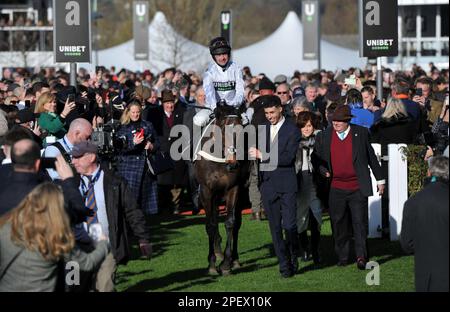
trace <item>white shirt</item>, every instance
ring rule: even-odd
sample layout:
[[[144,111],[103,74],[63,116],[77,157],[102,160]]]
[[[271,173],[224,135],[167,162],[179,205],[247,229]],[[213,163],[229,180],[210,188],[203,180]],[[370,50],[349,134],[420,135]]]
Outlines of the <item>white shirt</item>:
[[[104,190],[104,174],[103,170],[102,170],[98,179],[94,185],[94,190],[95,198],[97,209],[97,216],[98,222],[101,226],[103,234],[109,238],[109,225],[107,215],[105,199]],[[85,197],[84,191],[88,190],[82,188],[83,182],[87,189],[89,182],[89,178],[83,175],[81,176],[82,182],[80,182],[79,190],[83,197]],[[92,176],[95,176],[100,169],[100,167],[96,167],[98,168],[93,172]],[[88,226],[85,221],[83,224],[88,233]]]
[[[345,131],[341,133],[337,132],[336,131],[337,135],[341,141],[345,140],[345,139],[349,133],[350,131],[350,125]]]
[[[52,158],[56,158],[57,156],[61,154],[59,150],[59,149],[54,146],[50,145],[45,149],[44,154],[43,156]],[[73,144],[68,140],[67,136],[65,136],[61,139],[57,140],[62,146],[67,153],[71,153],[72,147],[73,149]],[[52,180],[60,179],[60,177],[56,170],[52,169],[47,169],[48,173]]]
[[[285,119],[286,118],[282,117],[281,118],[276,125],[271,125],[270,132],[271,141],[273,141],[278,133],[279,131],[279,130],[285,121]]]
[[[7,164],[11,164],[12,162],[11,158],[6,158],[0,163],[3,165]]]

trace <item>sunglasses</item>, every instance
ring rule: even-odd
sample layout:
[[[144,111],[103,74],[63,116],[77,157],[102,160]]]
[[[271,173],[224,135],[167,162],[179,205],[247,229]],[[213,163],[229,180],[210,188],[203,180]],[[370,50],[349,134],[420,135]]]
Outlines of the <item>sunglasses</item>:
[[[289,93],[288,91],[284,92],[277,92],[278,95],[285,95]]]

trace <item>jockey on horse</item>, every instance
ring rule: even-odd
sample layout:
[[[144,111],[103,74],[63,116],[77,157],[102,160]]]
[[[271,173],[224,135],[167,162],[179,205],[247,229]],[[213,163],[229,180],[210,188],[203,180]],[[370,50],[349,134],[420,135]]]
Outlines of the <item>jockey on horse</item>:
[[[203,84],[206,96],[206,108],[214,111],[218,102],[224,102],[228,105],[238,109],[244,101],[244,82],[241,68],[235,62],[231,60],[231,47],[225,38],[218,37],[211,40],[209,48],[213,59],[204,75]],[[207,109],[203,109],[195,115],[193,121],[196,126],[203,127],[207,125],[210,119],[211,112]],[[252,113],[252,109],[240,114],[241,119],[244,126],[249,123]]]

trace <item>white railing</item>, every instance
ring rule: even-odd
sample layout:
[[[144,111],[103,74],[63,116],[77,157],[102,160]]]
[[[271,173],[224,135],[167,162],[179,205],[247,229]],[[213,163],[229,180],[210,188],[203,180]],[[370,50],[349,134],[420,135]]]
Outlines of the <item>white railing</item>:
[[[404,144],[388,144],[388,187],[387,191],[389,196],[389,218],[390,240],[398,240],[401,230],[403,210],[404,204],[408,198],[408,170],[406,157],[402,153],[401,149],[407,146]],[[373,194],[368,200],[369,232],[369,238],[379,238],[382,234],[382,217],[381,198],[378,194],[376,180],[371,173],[372,178]],[[372,145],[379,160],[381,157],[381,144],[372,144]]]

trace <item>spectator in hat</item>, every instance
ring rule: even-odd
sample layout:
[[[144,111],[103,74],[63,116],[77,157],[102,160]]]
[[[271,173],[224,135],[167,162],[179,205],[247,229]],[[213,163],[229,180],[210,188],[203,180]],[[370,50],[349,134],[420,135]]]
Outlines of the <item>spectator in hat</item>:
[[[136,86],[134,93],[134,98],[140,101],[142,105],[142,119],[147,121],[147,117],[151,109],[151,105],[148,101],[152,93],[152,91],[150,88],[143,85],[138,85],[140,86]]]
[[[181,205],[181,197],[184,186],[188,184],[188,174],[186,165],[184,160],[179,160],[174,162],[174,168],[158,175],[158,186],[161,212],[168,213],[179,214]],[[174,126],[183,124],[183,118],[184,112],[181,107],[175,104],[176,98],[170,90],[163,90],[161,100],[162,104],[159,108],[157,114],[151,117],[154,122],[155,130],[161,145],[160,151],[170,156],[171,145],[181,137],[170,137],[170,131]]]
[[[39,145],[42,149],[43,146],[43,142],[41,136],[42,135],[40,127],[37,121],[39,117],[39,114],[34,113],[30,108],[26,108],[19,111],[16,118],[16,124],[22,127],[27,130],[28,133],[32,136],[34,141],[39,144]]]
[[[277,88],[280,84],[282,84],[287,83],[287,79],[288,80],[286,75],[280,74],[281,75],[277,75],[274,79],[274,83]]]
[[[292,98],[294,99],[300,97],[305,97],[305,93],[304,89],[300,86],[295,87],[292,91]]]
[[[349,262],[350,244],[352,236],[354,236],[357,267],[363,271],[369,258],[367,250],[368,212],[368,197],[373,195],[369,167],[370,167],[377,181],[378,191],[382,196],[385,182],[383,178],[381,169],[374,151],[370,143],[368,129],[349,123],[353,117],[349,105],[342,105],[337,107],[332,116],[332,127],[328,127],[317,136],[314,149],[315,156],[319,164],[319,172],[325,177],[331,179],[331,187],[329,195],[329,211],[335,244],[335,251],[338,257],[338,266],[346,266]]]
[[[97,154],[97,146],[89,141],[81,141],[73,146],[72,153],[74,167],[80,176],[79,189],[85,200],[85,206],[94,212],[84,221],[83,225],[89,233],[94,224],[99,224],[104,235],[108,238],[111,245],[111,250],[101,264],[95,277],[95,291],[108,292],[114,291],[116,271],[118,264],[125,264],[130,256],[129,239],[127,233],[128,225],[139,241],[139,245],[142,255],[151,257],[151,246],[149,242],[150,234],[142,211],[137,204],[137,194],[130,183],[115,173],[100,166]],[[138,105],[132,105],[133,109],[137,109]]]
[[[140,101],[134,99],[125,109],[120,120],[121,124],[116,136],[126,138],[126,144],[121,150],[118,159],[117,167],[119,175],[123,177],[127,182],[132,192],[136,198],[139,206],[144,213],[148,215],[157,213],[158,209],[156,177],[149,172],[146,159],[152,152],[156,152],[159,148],[159,141],[153,124],[147,121],[142,119],[142,107]]]

